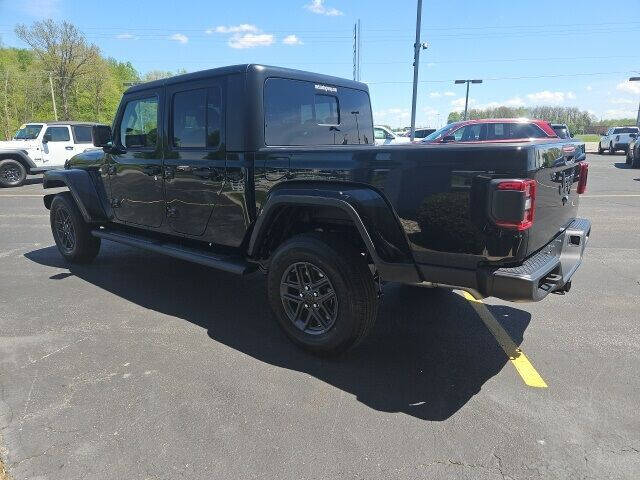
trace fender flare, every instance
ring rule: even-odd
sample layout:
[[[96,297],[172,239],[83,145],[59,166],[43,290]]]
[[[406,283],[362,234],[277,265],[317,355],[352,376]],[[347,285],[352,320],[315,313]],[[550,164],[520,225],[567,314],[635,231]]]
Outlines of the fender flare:
[[[362,239],[379,273],[385,280],[409,283],[416,283],[421,281],[409,249],[406,237],[395,212],[381,194],[369,186],[355,185],[298,185],[283,185],[271,191],[261,210],[252,230],[247,249],[248,256],[255,256],[278,207],[286,205],[303,206],[333,207],[341,210],[351,219]],[[381,247],[382,242],[392,248],[397,257],[390,260]],[[385,217],[386,222],[382,222],[369,215],[373,210],[379,217],[381,212]],[[390,243],[378,230],[392,237]]]
[[[67,187],[71,193],[85,221],[89,223],[102,223],[108,221],[108,217],[105,207],[105,203],[101,199],[89,171],[80,169],[68,169],[64,170],[51,170],[44,173],[43,180],[43,188],[48,188]],[[47,209],[50,209],[51,203],[55,194],[49,194],[44,196],[44,204]]]
[[[11,159],[15,160],[19,162],[24,166],[29,174],[32,168],[37,168],[37,166],[29,156],[24,151],[20,150],[10,150],[2,149],[0,152],[0,160]]]

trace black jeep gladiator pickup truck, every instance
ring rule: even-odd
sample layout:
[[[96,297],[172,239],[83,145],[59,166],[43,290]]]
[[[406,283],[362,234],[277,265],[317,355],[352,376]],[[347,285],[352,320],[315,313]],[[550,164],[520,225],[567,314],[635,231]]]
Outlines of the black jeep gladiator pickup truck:
[[[368,88],[365,84],[301,71],[257,65],[240,65],[193,73],[134,86],[125,92],[112,127],[94,126],[94,145],[104,148],[71,157],[64,169],[45,173],[44,188],[67,186],[68,192],[45,195],[54,238],[62,255],[70,262],[89,262],[97,256],[103,238],[240,274],[260,270],[267,273],[268,298],[277,319],[292,340],[315,353],[337,353],[351,347],[364,337],[375,321],[381,281],[459,288],[512,301],[538,301],[550,293],[565,293],[579,264],[591,229],[589,220],[576,217],[580,193],[585,191],[587,176],[584,145],[569,139],[548,139],[514,143],[375,146]]]

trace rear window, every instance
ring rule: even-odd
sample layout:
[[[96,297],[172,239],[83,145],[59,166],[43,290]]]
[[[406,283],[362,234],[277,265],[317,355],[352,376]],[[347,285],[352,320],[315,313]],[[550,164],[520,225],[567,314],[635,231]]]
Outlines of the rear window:
[[[72,126],[75,142],[76,143],[92,143],[92,128],[89,126]]]
[[[266,80],[264,92],[265,128],[265,141],[267,145],[299,146],[308,145],[348,145],[373,143],[372,118],[368,93],[354,89],[289,79],[271,78]]]
[[[615,128],[613,134],[623,134],[634,133],[638,133],[639,131],[638,127],[623,127],[619,128]]]
[[[544,138],[548,136],[535,124],[525,123],[479,123],[467,125],[456,130],[453,134],[455,141],[461,142],[465,142],[505,140],[531,138]]]

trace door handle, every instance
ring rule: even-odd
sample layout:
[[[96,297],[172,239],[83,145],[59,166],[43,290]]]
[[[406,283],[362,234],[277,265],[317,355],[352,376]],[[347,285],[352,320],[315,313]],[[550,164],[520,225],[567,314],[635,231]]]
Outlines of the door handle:
[[[74,147],[70,146],[66,146],[65,149],[68,150],[73,150]]]

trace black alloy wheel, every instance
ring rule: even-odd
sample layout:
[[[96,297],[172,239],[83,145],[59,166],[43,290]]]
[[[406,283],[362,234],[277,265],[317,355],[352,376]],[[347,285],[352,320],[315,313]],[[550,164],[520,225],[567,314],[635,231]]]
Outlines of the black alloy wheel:
[[[335,322],[338,314],[338,299],[333,285],[322,269],[308,262],[298,262],[289,266],[282,276],[280,287],[280,294],[285,313],[294,326],[305,333],[313,335],[322,335],[331,329]]]
[[[68,254],[72,253],[76,243],[76,233],[69,211],[62,206],[55,211],[54,224],[56,235],[60,242],[60,247],[64,252]]]

